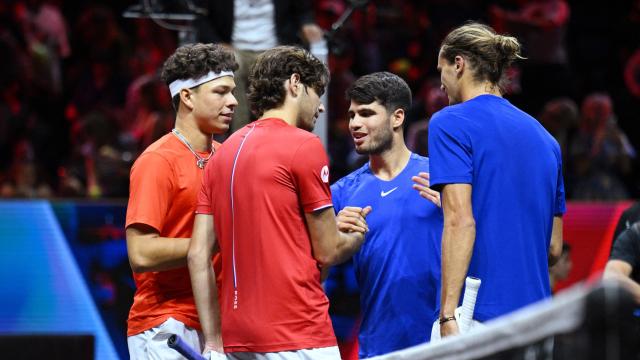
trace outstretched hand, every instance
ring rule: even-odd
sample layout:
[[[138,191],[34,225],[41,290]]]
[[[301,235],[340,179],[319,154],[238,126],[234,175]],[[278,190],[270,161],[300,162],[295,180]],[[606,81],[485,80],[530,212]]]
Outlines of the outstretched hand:
[[[420,172],[417,176],[412,176],[412,181],[414,181],[413,188],[419,192],[420,196],[428,200],[436,205],[436,206],[441,207],[440,193],[430,188],[429,173],[424,172]]]

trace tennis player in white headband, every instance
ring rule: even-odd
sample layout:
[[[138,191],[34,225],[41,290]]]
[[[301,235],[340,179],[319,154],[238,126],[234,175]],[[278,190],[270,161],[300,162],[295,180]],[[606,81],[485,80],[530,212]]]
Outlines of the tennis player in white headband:
[[[238,68],[233,52],[219,45],[211,44],[193,44],[180,47],[165,61],[161,76],[169,87],[176,113],[175,128],[149,146],[134,163],[130,177],[130,193],[126,222],[126,235],[129,258],[137,288],[128,321],[128,345],[131,359],[180,359],[182,355],[167,346],[168,333],[176,334],[197,352],[205,348],[192,291],[187,265],[187,252],[192,229],[197,196],[201,186],[205,166],[219,144],[212,140],[213,135],[227,133],[237,102],[233,94],[235,86],[233,74]],[[216,343],[209,344],[209,348],[222,350],[221,340],[216,338]]]

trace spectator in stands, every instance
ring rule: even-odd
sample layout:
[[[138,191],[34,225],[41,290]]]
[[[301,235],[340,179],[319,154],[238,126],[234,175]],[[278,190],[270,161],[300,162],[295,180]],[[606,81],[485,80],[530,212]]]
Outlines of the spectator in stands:
[[[570,175],[574,182],[572,194],[574,199],[587,200],[619,200],[628,198],[629,193],[625,183],[632,171],[632,160],[636,157],[636,152],[627,137],[617,124],[612,101],[609,95],[604,93],[593,93],[583,100],[579,130],[569,148],[569,154],[572,166]]]
[[[72,160],[67,168],[66,176],[76,176],[79,183],[83,185],[76,196],[87,196],[92,198],[109,197],[126,197],[128,193],[129,171],[133,158],[132,154],[126,151],[117,127],[117,123],[112,112],[100,109],[95,109],[81,118],[73,132],[74,146],[72,150]],[[68,195],[72,189],[68,187],[70,179],[62,179]]]
[[[409,149],[422,156],[428,156],[428,126],[431,116],[436,112],[448,105],[448,100],[446,95],[440,88],[439,79],[437,82],[431,81],[427,81],[418,95],[418,99],[407,113],[409,124],[406,137],[406,144]]]
[[[175,120],[171,106],[171,99],[166,87],[154,73],[147,75],[142,75],[129,86],[125,111],[127,122],[122,128],[123,132],[127,134],[128,140],[132,141],[137,149],[144,149],[172,129]]]
[[[308,0],[209,0],[208,17],[199,20],[200,41],[222,43],[232,47],[235,51],[240,67],[236,75],[237,89],[235,93],[238,98],[239,105],[236,110],[232,127],[232,132],[241,128],[254,118],[250,112],[246,95],[248,88],[248,75],[259,54],[268,49],[279,45],[308,44],[322,40],[323,30],[315,23],[312,2]]]
[[[43,178],[42,167],[36,162],[35,155],[32,144],[26,139],[22,139],[16,143],[13,149],[13,161],[8,173],[7,177],[2,184],[2,197],[39,198],[50,198],[54,194],[51,188]]]
[[[71,49],[68,37],[66,22],[58,7],[53,3],[42,0],[29,0],[16,6],[16,14],[22,26],[22,30],[29,49],[34,59],[35,70],[37,74],[35,80],[45,91],[58,96],[62,94],[63,84],[62,61],[71,55]]]
[[[570,10],[568,2],[564,0],[535,0],[523,2],[520,8],[514,11],[504,9],[496,5],[490,6],[490,13],[494,23],[500,30],[518,37],[522,42],[527,60],[522,66],[522,82],[524,110],[530,112],[537,112],[543,105],[546,100],[558,96],[566,96],[571,95],[571,80],[565,38],[570,16]],[[547,86],[547,81],[554,78],[554,87]]]
[[[75,118],[70,120],[77,120],[85,114],[100,106],[113,109],[122,109],[125,103],[125,97],[127,86],[130,80],[126,66],[127,52],[127,40],[120,26],[116,20],[116,16],[110,8],[103,5],[90,5],[82,13],[75,26],[76,31],[75,48],[82,49],[81,54],[76,54],[71,65],[73,71],[69,72],[71,95],[71,100],[67,106],[66,114],[75,114]]]
[[[568,98],[556,98],[546,103],[539,117],[541,123],[554,137],[558,141],[563,157],[563,163],[567,168],[567,158],[568,148],[571,138],[577,127],[579,119],[579,111],[577,106],[574,101]]]

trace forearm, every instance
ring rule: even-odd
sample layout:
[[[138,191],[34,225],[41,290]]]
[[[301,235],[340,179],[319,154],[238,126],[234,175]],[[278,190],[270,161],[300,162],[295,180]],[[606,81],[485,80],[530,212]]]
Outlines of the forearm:
[[[453,316],[454,312],[458,305],[462,289],[472,255],[475,238],[475,223],[466,223],[468,224],[450,225],[445,225],[443,230],[442,247],[442,290],[440,316],[445,317]]]
[[[206,254],[190,254],[188,262],[193,293],[196,306],[206,344],[217,351],[222,352],[221,326],[218,294],[214,272],[210,260]]]
[[[346,230],[340,231],[332,207],[315,212],[305,214],[312,244],[313,252],[314,257],[322,267],[330,266],[344,261],[356,251],[362,243],[364,235],[360,232],[356,231],[351,232]],[[363,223],[365,219],[361,216]]]
[[[162,271],[187,266],[187,255],[190,238],[184,238],[146,237],[140,237],[127,235],[127,245],[130,263],[133,271],[137,273],[156,271]]]
[[[358,233],[346,233],[339,230],[337,236],[337,241],[334,255],[333,260],[329,265],[336,265],[342,263],[346,261],[358,251],[362,244],[364,240],[364,236],[362,234],[356,235]]]
[[[548,256],[548,263],[549,267],[553,266],[560,258],[562,256],[563,238],[563,222],[562,217],[556,215],[553,219],[553,226],[552,230],[551,241]]]
[[[633,296],[636,303],[640,304],[640,285],[629,277],[632,271],[632,267],[627,263],[623,261],[619,260],[611,260],[606,264],[603,276],[604,279],[613,279],[619,281]]]

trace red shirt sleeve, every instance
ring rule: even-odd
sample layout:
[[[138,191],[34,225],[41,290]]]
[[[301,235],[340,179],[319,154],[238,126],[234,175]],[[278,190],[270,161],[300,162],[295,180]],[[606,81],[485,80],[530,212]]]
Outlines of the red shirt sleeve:
[[[168,161],[160,155],[152,152],[142,154],[134,164],[131,170],[130,179],[130,195],[128,203],[126,219],[126,227],[136,223],[146,224],[161,232],[165,222],[165,217],[168,211],[170,199],[174,186],[174,172]]]
[[[317,136],[303,142],[294,155],[291,167],[294,180],[297,186],[298,196],[303,207],[304,212],[308,213],[332,206],[331,192],[329,184],[329,173],[328,158],[325,150]]]
[[[212,182],[213,176],[211,175],[213,171],[213,166],[214,160],[207,163],[205,168],[201,187],[199,191],[197,199],[196,214],[205,214],[209,215],[213,213],[212,210],[212,194],[213,184]]]

